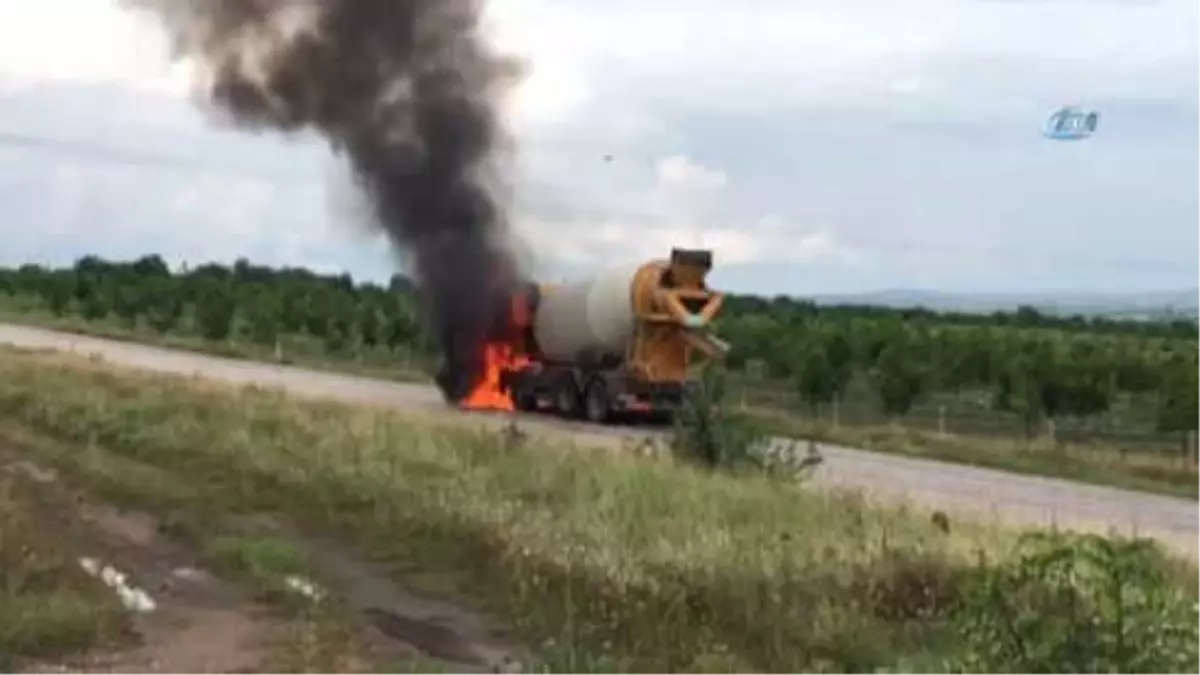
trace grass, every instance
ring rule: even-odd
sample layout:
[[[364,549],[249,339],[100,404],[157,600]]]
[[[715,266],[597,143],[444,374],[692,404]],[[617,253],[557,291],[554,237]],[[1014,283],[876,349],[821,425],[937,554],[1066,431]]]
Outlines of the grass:
[[[507,445],[498,436],[380,410],[288,399],[280,394],[121,371],[85,359],[0,349],[0,432],[9,442],[119,500],[163,512],[185,510],[200,524],[258,512],[286,518],[308,534],[336,537],[387,568],[404,584],[458,597],[506,622],[540,658],[528,667],[538,671],[867,671],[904,668],[940,671],[960,646],[951,613],[976,573],[980,554],[999,562],[1012,556],[1013,535],[960,523],[937,523],[900,509],[876,508],[857,495],[808,491],[792,482],[690,468],[672,460],[553,445],[534,439]],[[286,550],[229,539],[211,550],[238,569],[279,570],[297,562]],[[1195,566],[1181,563],[1170,584],[1194,599]]]
[[[1149,453],[1123,453],[1119,449],[1091,444],[1052,443],[1046,440],[1024,441],[963,436],[904,428],[898,425],[868,426],[833,426],[827,423],[811,423],[784,416],[751,412],[750,416],[760,428],[769,433],[901,455],[998,469],[1019,473],[1045,476],[1197,500],[1200,496],[1200,476],[1195,465],[1185,459]]]
[[[407,361],[398,361],[395,353],[385,349],[362,350],[354,354],[329,355],[320,341],[306,336],[280,335],[278,348],[235,339],[218,342],[206,340],[198,336],[158,332],[144,325],[130,327],[114,320],[89,321],[79,316],[57,317],[43,310],[24,309],[7,306],[0,302],[0,321],[116,340],[182,350],[230,358],[277,363],[396,381],[432,381],[426,365],[416,356]]]
[[[232,534],[222,534],[214,536],[205,542],[204,557],[214,570],[226,576],[239,579],[252,588],[259,599],[292,608],[306,610],[315,598],[303,594],[288,584],[288,579],[307,579],[312,576],[312,572],[303,554],[290,542],[283,538],[267,536],[248,536]]]
[[[42,518],[44,509],[33,488],[16,474],[0,470],[0,671],[7,672],[20,660],[76,653],[117,638],[121,624],[120,609],[113,594],[86,575],[77,565],[73,547],[78,542],[72,537],[64,537],[60,529],[46,527],[53,522]]]
[[[776,411],[755,409],[750,412],[761,427],[774,434],[806,440],[811,439],[875,451],[1040,475],[1184,498],[1200,499],[1200,473],[1191,458],[1146,452],[1128,452],[1110,443],[1051,443],[1014,438],[999,438],[958,434],[940,434],[896,425],[854,426],[815,422]],[[282,338],[284,359],[272,348],[237,341],[211,342],[193,336],[163,335],[143,327],[131,329],[112,321],[89,322],[77,317],[57,318],[43,311],[0,306],[0,320],[241,359],[281,362],[326,370],[401,381],[429,381],[429,376],[417,362],[397,365],[394,357],[385,350],[369,350],[363,354],[329,355],[316,340],[293,337]]]
[[[64,471],[82,476],[115,500],[142,503],[158,512],[188,512],[200,523],[252,512],[285,514],[310,532],[349,539],[368,557],[386,563],[404,583],[473,599],[506,620],[535,646],[549,639],[575,653],[611,653],[625,659],[634,674],[667,671],[792,673],[893,663],[901,655],[939,649],[943,626],[916,617],[940,611],[977,548],[1002,546],[1003,535],[961,526],[948,535],[917,515],[872,508],[857,496],[817,494],[777,480],[721,476],[674,464],[579,448],[527,446],[501,450],[496,437],[385,412],[292,400],[250,389],[236,391],[172,378],[126,374],[83,359],[0,351],[0,414],[8,440]],[[234,542],[216,547],[224,558],[247,569],[263,557]]]

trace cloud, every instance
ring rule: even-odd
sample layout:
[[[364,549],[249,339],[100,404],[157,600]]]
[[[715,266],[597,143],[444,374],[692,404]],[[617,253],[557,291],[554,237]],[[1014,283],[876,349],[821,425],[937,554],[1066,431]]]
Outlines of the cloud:
[[[676,155],[660,160],[656,167],[659,188],[666,190],[693,191],[708,191],[719,190],[725,186],[727,178],[723,172],[706,168],[693,162],[685,156]]]
[[[188,93],[191,77],[188,66],[170,63],[166,39],[140,14],[118,11],[112,3],[69,0],[38,0],[34,2],[0,2],[0,74],[8,89],[48,80],[119,85],[140,90],[179,97]]]
[[[606,214],[559,212],[557,218],[545,218],[535,206],[517,214],[518,229],[528,248],[541,254],[542,265],[537,271],[557,276],[573,276],[607,266],[663,258],[675,247],[714,249],[718,266],[741,265],[769,262],[807,263],[820,262],[851,264],[861,259],[854,251],[838,242],[829,229],[797,226],[771,214],[727,222],[720,217],[718,208],[729,179],[726,173],[703,165],[686,156],[673,154],[654,163],[654,182],[643,196],[630,195],[629,202],[653,204],[653,210],[642,212],[613,208]]]
[[[1197,4],[1192,0],[950,0],[862,1],[722,0],[491,0],[487,20],[500,45],[528,60],[529,76],[505,103],[505,118],[519,142],[511,171],[513,221],[547,275],[578,274],[595,267],[665,255],[673,245],[715,248],[718,279],[768,293],[927,286],[952,290],[1193,285],[1197,271],[1198,168]],[[249,255],[271,261],[340,266],[375,277],[391,271],[388,251],[355,225],[361,205],[347,195],[343,165],[313,137],[278,138],[217,130],[188,98],[190,71],[169,64],[161,37],[137,15],[81,0],[0,3],[0,169],[0,196],[10,217],[38,226],[5,233],[4,257],[68,259],[94,250],[116,255],[155,249],[188,257]],[[1102,110],[1101,130],[1085,143],[1054,143],[1038,136],[1042,120],[1055,106],[1076,102]]]

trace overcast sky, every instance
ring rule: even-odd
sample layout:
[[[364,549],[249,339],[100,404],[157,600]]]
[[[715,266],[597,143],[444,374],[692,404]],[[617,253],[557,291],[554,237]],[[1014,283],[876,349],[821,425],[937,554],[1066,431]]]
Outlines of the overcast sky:
[[[715,281],[733,289],[794,294],[901,288],[976,290],[1150,289],[1195,286],[1198,272],[1198,4],[1194,0],[491,0],[488,17],[497,42],[526,59],[531,73],[504,109],[517,143],[512,220],[534,253],[538,274],[554,278],[666,254],[672,245],[713,247],[716,257]],[[354,195],[340,165],[318,142],[216,130],[192,104],[186,67],[170,65],[157,27],[105,0],[0,0],[0,263],[67,262],[90,252],[117,258],[157,251],[172,261],[247,258],[271,264],[297,264],[379,278],[393,271],[385,246],[351,225]],[[1095,107],[1102,115],[1099,131],[1084,142],[1050,141],[1039,134],[1046,116],[1065,103]]]

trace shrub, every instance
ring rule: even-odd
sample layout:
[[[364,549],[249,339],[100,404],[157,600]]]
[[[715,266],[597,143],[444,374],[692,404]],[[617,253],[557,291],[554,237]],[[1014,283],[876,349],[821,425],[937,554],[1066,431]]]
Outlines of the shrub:
[[[963,653],[947,665],[948,670],[960,672],[1188,672],[1197,672],[1197,647],[1200,635],[1196,605],[1171,578],[1167,558],[1152,540],[1038,532],[1023,536],[1015,561],[991,567],[981,565],[974,578],[966,582],[953,616]]]
[[[822,460],[814,445],[810,444],[807,455],[800,455],[793,443],[772,439],[745,415],[722,406],[727,391],[725,373],[715,368],[707,368],[686,395],[675,417],[673,432],[668,442],[669,448],[676,457],[711,469],[752,470],[794,478],[804,478]]]

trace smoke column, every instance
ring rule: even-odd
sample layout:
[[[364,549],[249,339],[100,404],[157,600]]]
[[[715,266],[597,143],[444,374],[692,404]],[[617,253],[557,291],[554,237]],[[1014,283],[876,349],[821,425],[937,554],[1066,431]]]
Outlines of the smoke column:
[[[410,262],[422,294],[434,337],[440,344],[446,364],[437,382],[449,401],[464,397],[481,374],[480,347],[520,276],[507,245],[507,219],[496,196],[495,150],[503,138],[496,117],[496,99],[515,74],[515,63],[492,53],[478,33],[479,0],[122,0],[130,8],[155,13],[168,31],[176,53],[199,68],[202,98],[236,126],[254,130],[316,131],[347,159],[357,184],[370,201],[374,225],[387,235],[394,249]]]

